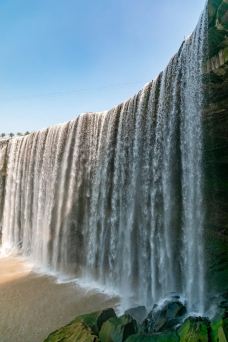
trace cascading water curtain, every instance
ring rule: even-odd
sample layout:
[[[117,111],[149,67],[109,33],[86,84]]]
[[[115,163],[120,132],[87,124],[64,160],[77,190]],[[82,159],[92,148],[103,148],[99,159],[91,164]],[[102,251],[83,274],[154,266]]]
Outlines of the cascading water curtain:
[[[6,156],[7,168],[2,225],[2,248],[16,249],[32,259],[35,263],[49,270],[92,278],[107,286],[115,287],[124,296],[132,302],[151,305],[172,292],[182,293],[186,298],[190,310],[203,311],[205,294],[204,275],[203,214],[203,177],[202,156],[203,152],[202,113],[203,95],[202,78],[207,28],[206,9],[194,33],[182,45],[165,70],[155,81],[148,84],[135,97],[107,112],[83,114],[71,122],[40,131],[21,138],[11,139],[8,144]]]

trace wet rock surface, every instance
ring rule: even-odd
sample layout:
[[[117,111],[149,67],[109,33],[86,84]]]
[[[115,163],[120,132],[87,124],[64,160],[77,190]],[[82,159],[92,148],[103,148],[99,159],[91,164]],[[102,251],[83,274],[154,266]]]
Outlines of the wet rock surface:
[[[125,314],[128,314],[138,321],[140,323],[142,323],[145,319],[147,315],[147,311],[145,306],[139,306],[137,307],[131,308],[125,311]]]
[[[195,341],[202,342],[209,342],[209,333],[210,325],[209,321],[205,318],[197,317],[190,317],[186,319],[182,325],[178,330],[178,334],[180,338],[180,342],[197,342]]]
[[[128,314],[117,317],[114,311],[110,309],[81,316],[78,317],[68,325],[50,335],[44,342],[54,342],[67,341],[71,342],[75,341],[80,342],[162,342],[228,342],[228,319],[227,302],[223,304],[225,308],[222,315],[220,313],[211,321],[205,317],[189,317],[185,318],[184,314],[186,311],[184,305],[179,302],[167,302],[160,307],[154,307],[142,324],[141,324]],[[178,319],[178,326],[176,321],[169,325],[170,321]]]
[[[116,315],[113,309],[111,308],[105,310],[87,314],[78,317],[66,326],[56,331],[49,335],[45,342],[54,342],[67,341],[71,342],[75,341],[86,342],[96,342],[100,341],[98,337],[99,332],[103,324],[108,320],[112,318],[117,319]]]
[[[108,320],[103,324],[101,329],[99,333],[99,337],[101,342],[120,342],[124,341],[130,336],[138,332],[138,326],[136,320],[134,319],[129,315],[124,315],[118,318],[112,318]]]
[[[154,307],[147,317],[143,323],[143,329],[146,333],[150,333],[168,330],[171,329],[180,323],[181,319],[186,313],[186,309],[184,305],[179,301],[170,301],[172,302],[167,301],[160,307],[155,305]]]

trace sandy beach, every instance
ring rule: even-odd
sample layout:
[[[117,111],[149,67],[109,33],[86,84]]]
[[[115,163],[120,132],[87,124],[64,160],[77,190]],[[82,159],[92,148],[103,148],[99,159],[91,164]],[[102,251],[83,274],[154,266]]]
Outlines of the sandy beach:
[[[104,308],[116,306],[118,298],[111,298],[106,295],[92,290],[84,289],[72,283],[58,284],[54,278],[35,273],[29,265],[25,264],[22,260],[15,258],[0,258],[0,342],[42,342],[47,336],[51,332],[71,321],[75,316]]]

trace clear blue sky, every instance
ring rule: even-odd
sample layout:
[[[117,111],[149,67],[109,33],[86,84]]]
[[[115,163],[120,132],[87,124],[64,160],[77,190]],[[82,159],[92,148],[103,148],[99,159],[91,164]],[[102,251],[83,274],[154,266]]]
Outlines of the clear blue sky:
[[[90,111],[99,111],[108,109],[128,98],[135,93],[147,82],[154,78],[164,67],[179,47],[184,37],[192,32],[204,7],[205,0],[79,0],[0,0],[0,30],[1,34],[0,53],[0,132],[13,132],[40,129],[56,123],[67,121],[71,119],[81,112]]]

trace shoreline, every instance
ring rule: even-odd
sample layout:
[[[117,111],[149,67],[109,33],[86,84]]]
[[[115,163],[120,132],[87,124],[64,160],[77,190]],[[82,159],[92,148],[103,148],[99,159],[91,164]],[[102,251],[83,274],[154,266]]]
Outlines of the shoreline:
[[[97,289],[90,289],[81,287],[74,282],[63,282],[57,281],[53,276],[36,273],[28,264],[23,262],[21,258],[9,257],[2,257],[0,261],[0,338],[1,342],[32,342],[41,342],[53,331],[67,324],[77,316],[86,313],[104,309],[110,307],[116,307],[119,303],[119,299],[97,291]]]

